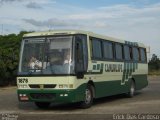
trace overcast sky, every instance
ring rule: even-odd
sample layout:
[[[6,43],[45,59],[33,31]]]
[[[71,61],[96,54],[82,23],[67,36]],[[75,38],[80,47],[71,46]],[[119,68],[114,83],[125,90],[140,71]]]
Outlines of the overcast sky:
[[[90,31],[101,34],[118,38],[125,40],[141,42],[145,44],[151,48],[151,54],[156,53],[159,57],[160,55],[160,0],[0,0],[0,34],[4,34],[17,33],[22,30],[31,31],[43,31],[53,29],[78,29]]]

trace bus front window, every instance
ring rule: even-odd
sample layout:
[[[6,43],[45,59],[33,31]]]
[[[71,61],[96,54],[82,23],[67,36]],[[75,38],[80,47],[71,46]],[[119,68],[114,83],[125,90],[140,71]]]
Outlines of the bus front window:
[[[56,37],[50,37],[42,39],[38,38],[39,39],[32,38],[23,40],[22,47],[21,57],[19,67],[19,74],[62,74],[72,74],[74,70],[74,63],[72,55],[72,41],[73,37],[71,36],[58,36]]]

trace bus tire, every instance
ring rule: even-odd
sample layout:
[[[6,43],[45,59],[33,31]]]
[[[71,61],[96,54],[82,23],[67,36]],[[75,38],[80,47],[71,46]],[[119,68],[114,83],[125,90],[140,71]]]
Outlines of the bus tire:
[[[131,81],[129,91],[127,95],[130,99],[131,98],[135,95],[135,89],[136,91],[135,87],[135,83],[132,79]]]
[[[45,109],[49,107],[51,103],[49,102],[35,102],[35,104],[38,108],[43,109]]]
[[[94,87],[92,85],[88,84],[85,90],[85,96],[84,101],[83,101],[80,103],[80,107],[85,109],[91,107],[93,102],[93,91]]]

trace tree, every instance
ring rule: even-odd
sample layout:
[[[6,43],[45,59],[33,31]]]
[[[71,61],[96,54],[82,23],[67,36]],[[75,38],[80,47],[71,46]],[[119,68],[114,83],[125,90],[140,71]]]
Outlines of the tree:
[[[156,54],[153,54],[151,59],[148,64],[149,66],[149,71],[158,70],[160,70],[160,60],[157,56]]]
[[[18,66],[19,56],[21,42],[23,34],[27,33],[29,33],[25,31],[21,31],[18,35],[14,34],[4,35],[5,36],[0,35],[0,85],[8,85],[9,83],[13,84],[14,83],[15,85],[16,81],[16,78]]]

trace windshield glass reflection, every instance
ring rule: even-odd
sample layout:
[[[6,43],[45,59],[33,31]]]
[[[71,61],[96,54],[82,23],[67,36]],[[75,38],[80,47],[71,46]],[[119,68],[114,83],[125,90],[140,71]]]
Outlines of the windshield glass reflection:
[[[19,74],[69,74],[73,73],[74,64],[73,60],[72,51],[72,36],[62,36],[60,37],[51,37],[46,39],[40,38],[35,39],[35,38],[26,39],[23,41],[23,45],[22,50],[20,63],[19,68]]]

